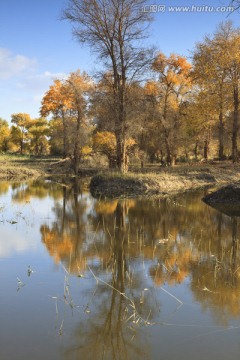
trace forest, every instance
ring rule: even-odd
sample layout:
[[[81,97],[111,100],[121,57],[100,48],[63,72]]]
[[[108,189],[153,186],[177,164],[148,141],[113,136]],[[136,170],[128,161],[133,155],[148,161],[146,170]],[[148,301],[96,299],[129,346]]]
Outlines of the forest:
[[[136,42],[144,37],[144,25],[151,21],[151,14],[137,11],[132,5],[140,1],[131,0],[123,2],[129,11],[122,9],[114,12],[104,8],[105,12],[91,11],[86,1],[81,1],[81,8],[74,7],[75,1],[69,1],[69,7],[64,10],[63,18],[76,25],[73,30],[78,40],[94,46],[103,62],[102,70],[93,78],[83,71],[78,69],[64,78],[54,80],[43,96],[38,118],[33,118],[27,113],[17,113],[11,115],[11,124],[0,117],[0,152],[5,153],[16,153],[40,156],[49,154],[71,159],[75,174],[77,174],[82,163],[100,164],[126,173],[130,164],[136,164],[143,168],[146,163],[156,163],[162,166],[173,166],[177,163],[190,163],[212,159],[238,161],[239,123],[240,40],[240,28],[234,27],[231,21],[220,23],[215,32],[196,44],[189,58],[175,53],[167,55],[153,48],[136,47]],[[96,1],[96,6],[110,7],[111,2],[102,4]],[[109,16],[103,14],[108,12]]]

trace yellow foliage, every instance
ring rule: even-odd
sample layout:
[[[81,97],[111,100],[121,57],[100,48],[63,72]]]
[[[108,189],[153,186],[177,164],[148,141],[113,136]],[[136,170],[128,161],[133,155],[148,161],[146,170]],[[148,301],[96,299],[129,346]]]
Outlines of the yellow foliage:
[[[95,211],[99,214],[104,214],[106,215],[114,213],[117,207],[118,201],[116,200],[112,201],[98,201],[95,206]]]
[[[91,154],[92,150],[93,149],[89,146],[83,146],[81,151],[82,153],[82,155],[86,156],[90,154]]]
[[[54,85],[50,86],[50,88],[45,94],[43,98],[42,103],[41,109],[40,111],[42,116],[47,116],[51,113],[56,114],[59,112],[63,111],[63,112],[69,109],[71,109],[73,100],[72,94],[69,94],[67,86],[64,84],[59,80],[55,80]]]
[[[152,65],[152,69],[156,72],[160,74],[161,80],[164,83],[170,86],[181,86],[185,85],[186,86],[190,84],[190,77],[189,77],[191,69],[191,65],[186,58],[176,54],[172,54],[167,58],[163,53],[159,53]]]
[[[102,132],[97,132],[93,137],[93,146],[96,151],[100,151],[106,154],[110,154],[115,152],[114,151],[116,150],[116,138],[114,134],[114,133],[106,131]]]
[[[152,95],[157,96],[159,91],[157,83],[154,81],[148,81],[145,85],[144,90],[146,95]]]

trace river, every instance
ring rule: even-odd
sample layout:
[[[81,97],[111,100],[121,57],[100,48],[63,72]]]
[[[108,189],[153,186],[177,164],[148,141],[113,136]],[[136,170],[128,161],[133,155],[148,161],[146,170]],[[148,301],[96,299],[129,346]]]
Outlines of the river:
[[[59,184],[49,181],[33,181],[29,182],[0,182],[0,360],[37,360],[114,359],[213,360],[238,360],[240,350],[240,295],[239,218],[225,215],[206,205],[200,200],[208,190],[195,191],[168,198],[105,200],[94,199],[84,184],[78,183]]]

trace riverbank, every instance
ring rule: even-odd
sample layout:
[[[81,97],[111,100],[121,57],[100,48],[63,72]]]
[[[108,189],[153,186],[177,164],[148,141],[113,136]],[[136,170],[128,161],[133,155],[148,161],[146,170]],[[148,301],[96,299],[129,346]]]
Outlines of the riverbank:
[[[142,174],[134,172],[123,175],[107,173],[95,176],[91,179],[90,186],[91,193],[96,197],[106,197],[110,198],[143,196],[162,195],[171,195],[177,193],[209,186],[220,186],[226,184],[233,184],[240,181],[240,165],[227,162],[221,162],[223,163],[209,164],[202,166],[198,164],[190,166],[177,166],[173,168],[169,168],[161,169],[157,172],[150,172]]]
[[[233,164],[228,160],[223,162],[215,162],[203,164],[179,165],[172,168],[164,168],[157,165],[150,165],[143,169],[136,167],[132,167],[129,173],[124,175],[104,169],[90,168],[81,168],[79,174],[80,178],[87,176],[91,178],[90,185],[90,189],[92,194],[97,197],[105,197],[112,198],[159,195],[168,195],[208,186],[218,186],[240,182],[240,164]],[[44,157],[38,158],[23,156],[0,155],[0,180],[24,180],[42,177],[57,177],[74,176],[71,166],[70,160],[62,160],[58,158],[50,157]]]
[[[33,164],[29,166],[25,164],[27,158],[26,157],[22,157],[6,155],[0,155],[0,180],[12,180],[10,179],[19,180],[24,180],[32,178],[39,177],[41,174],[41,172],[34,168]]]
[[[38,157],[23,155],[0,155],[0,180],[25,180],[30,179],[51,177],[55,178],[62,177],[60,178],[69,177],[74,177],[74,173],[70,159],[62,159],[58,157],[52,157],[48,156]],[[97,168],[81,168],[79,171],[79,177],[90,177],[95,175],[99,172]]]

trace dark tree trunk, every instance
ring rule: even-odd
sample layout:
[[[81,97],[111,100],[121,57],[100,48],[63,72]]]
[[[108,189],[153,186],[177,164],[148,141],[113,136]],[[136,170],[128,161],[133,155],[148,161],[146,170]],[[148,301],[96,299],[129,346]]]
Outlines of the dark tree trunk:
[[[223,160],[224,158],[224,129],[223,118],[223,114],[222,109],[219,114],[219,160]]]
[[[233,162],[237,162],[238,160],[238,148],[237,141],[239,124],[238,123],[239,104],[238,91],[238,86],[235,86],[234,89],[234,111],[233,118],[232,137],[232,160]]]
[[[219,156],[219,160],[223,160],[224,158],[224,131],[223,114],[223,85],[221,82],[220,89],[220,103],[219,120],[219,152],[218,150]]]
[[[170,147],[168,139],[167,133],[165,130],[165,138],[166,154],[167,156],[166,159],[167,164],[169,167],[172,163],[172,156]]]
[[[67,156],[67,128],[65,116],[64,111],[62,111],[62,115],[63,131],[63,158],[64,160]]]
[[[207,160],[208,160],[209,145],[209,141],[207,140],[205,140],[204,143],[204,159]]]
[[[195,144],[194,151],[194,157],[197,162],[198,159],[198,152],[199,144],[199,140],[197,140]]]
[[[22,156],[23,152],[23,140],[21,140],[20,143],[20,153]]]
[[[79,169],[79,168],[81,156],[80,151],[80,135],[81,117],[81,111],[82,110],[78,109],[77,122],[76,133],[75,138],[74,151],[73,158],[74,168],[74,172],[77,177]]]

